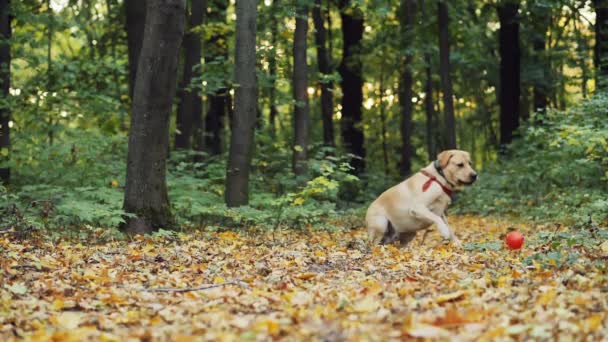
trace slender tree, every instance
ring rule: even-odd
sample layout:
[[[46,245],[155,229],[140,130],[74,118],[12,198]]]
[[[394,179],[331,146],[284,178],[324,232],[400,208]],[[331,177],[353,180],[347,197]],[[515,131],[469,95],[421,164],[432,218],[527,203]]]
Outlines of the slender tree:
[[[277,61],[278,25],[278,19],[279,0],[272,0],[270,20],[270,33],[271,35],[270,39],[272,48],[268,58],[269,68],[269,76],[271,84],[269,91],[269,121],[271,133],[274,135],[276,134],[276,127],[278,112],[276,95]]]
[[[317,54],[317,62],[321,78],[319,82],[321,90],[321,109],[323,128],[323,141],[325,146],[334,146],[333,107],[333,96],[332,94],[333,82],[327,78],[332,73],[331,66],[331,60],[329,52],[327,48],[327,32],[324,21],[325,14],[322,8],[322,0],[315,0],[313,11],[313,19],[315,30],[315,39]]]
[[[257,106],[256,54],[257,6],[257,0],[239,0],[236,4],[236,31],[235,54],[235,82],[239,86],[235,88],[235,110],[232,122],[229,157],[227,170],[225,198],[227,206],[234,207],[248,204],[249,194],[249,180],[250,166],[253,152],[254,132],[256,122]]]
[[[401,72],[399,88],[399,97],[401,117],[401,137],[402,141],[400,171],[402,176],[410,175],[411,169],[411,162],[413,150],[411,140],[413,104],[412,105],[413,89],[413,79],[412,64],[414,56],[411,48],[413,44],[413,40],[414,36],[413,31],[415,22],[416,4],[416,0],[401,0],[400,14],[402,47],[405,51],[402,57],[400,66]]]
[[[196,118],[202,116],[202,99],[197,90],[189,87],[196,74],[196,67],[201,64],[202,52],[201,36],[197,31],[203,23],[204,11],[206,7],[206,1],[202,0],[191,0],[191,6],[187,33],[184,37],[183,46],[184,58],[182,80],[179,92],[179,103],[177,112],[176,123],[177,132],[175,138],[175,149],[190,149],[193,132],[193,128]]]
[[[533,31],[532,42],[534,54],[533,58],[536,69],[537,68],[533,82],[533,107],[534,111],[544,113],[548,105],[548,102],[551,76],[549,64],[547,60],[546,41],[546,36],[551,20],[551,9],[539,1],[532,4],[531,11],[534,33]],[[527,116],[527,112],[522,112],[522,115]]]
[[[497,9],[500,23],[499,38],[500,68],[500,81],[499,94],[500,116],[500,144],[503,145],[511,143],[513,138],[513,134],[519,125],[519,120],[520,76],[520,62],[519,29],[518,14],[519,4],[515,2],[508,2],[506,1],[498,5]]]
[[[595,34],[594,62],[596,70],[596,86],[598,89],[605,90],[608,86],[608,0],[593,0],[596,15]]]
[[[169,120],[176,87],[179,50],[184,32],[185,5],[183,0],[148,0],[144,36],[135,86],[133,99],[127,165],[124,205],[124,211],[135,216],[126,217],[126,221],[121,228],[128,234],[142,234],[149,233],[161,227],[171,228],[173,224],[169,203],[166,184],[166,161],[169,144]]]
[[[11,112],[8,103],[10,83],[11,79],[10,75],[11,59],[10,43],[11,33],[11,25],[10,0],[0,0],[0,95],[3,104],[0,107],[0,162],[4,163],[8,161],[10,145],[10,128],[9,123],[11,119]],[[0,180],[4,183],[8,183],[10,178],[10,167],[0,167]]]
[[[225,118],[231,104],[229,90],[225,85],[218,89],[208,96],[209,107],[205,119],[205,135],[204,143],[206,151],[213,156],[222,153],[222,140],[224,133]],[[207,16],[208,27],[212,27],[212,33],[206,43],[205,63],[225,64],[228,58],[228,46],[227,37],[223,27],[226,23],[228,1],[224,0],[209,0],[209,10]]]
[[[358,7],[352,0],[340,0],[340,10],[342,22],[343,50],[341,63],[339,67],[339,72],[341,76],[341,86],[343,94],[341,102],[342,110],[341,128],[344,148],[357,157],[351,160],[351,164],[354,168],[357,174],[361,173],[365,167],[365,162],[364,135],[361,127],[362,115],[363,93],[362,63],[359,55],[360,53],[364,29],[364,22],[362,9]]]
[[[133,99],[133,95],[138,63],[143,41],[144,29],[146,18],[146,4],[148,0],[125,0],[126,24],[128,51],[129,73],[129,93],[131,98]]]
[[[444,115],[444,123],[445,149],[451,149],[456,148],[457,144],[456,139],[456,129],[453,99],[453,91],[451,75],[450,56],[449,20],[449,14],[447,0],[438,0],[438,7],[439,40],[440,60],[439,70],[443,95]]]
[[[293,53],[294,57],[293,70],[294,98],[295,102],[294,109],[294,126],[293,170],[296,175],[300,175],[306,173],[306,163],[308,146],[309,116],[309,105],[307,89],[308,87],[308,82],[307,78],[308,68],[306,57],[307,43],[308,19],[308,5],[304,2],[307,0],[297,0],[296,9],[296,24],[294,36]]]

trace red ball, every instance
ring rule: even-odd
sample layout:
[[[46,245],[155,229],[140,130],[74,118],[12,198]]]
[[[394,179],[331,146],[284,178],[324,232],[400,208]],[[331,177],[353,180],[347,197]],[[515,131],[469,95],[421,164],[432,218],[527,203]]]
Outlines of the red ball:
[[[513,249],[512,250],[521,248],[524,242],[524,238],[522,234],[516,231],[511,231],[513,232],[508,233],[506,237],[505,241],[509,249]]]

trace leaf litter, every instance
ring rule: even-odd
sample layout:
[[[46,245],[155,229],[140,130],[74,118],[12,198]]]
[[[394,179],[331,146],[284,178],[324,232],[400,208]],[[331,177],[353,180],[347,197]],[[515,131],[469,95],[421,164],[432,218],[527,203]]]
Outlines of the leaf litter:
[[[133,240],[99,243],[67,240],[55,242],[39,237],[23,241],[0,235],[0,340],[63,341],[101,340],[106,341],[290,340],[359,341],[408,340],[414,339],[467,340],[523,339],[604,340],[608,335],[608,278],[605,264],[592,263],[546,268],[537,263],[527,265],[522,261],[543,248],[543,244],[526,246],[519,251],[510,251],[505,248],[459,249],[443,242],[434,231],[422,242],[420,236],[404,249],[391,245],[368,249],[364,229],[337,232],[304,230],[201,232],[166,237],[139,237]],[[513,223],[478,217],[454,217],[451,223],[463,242],[483,244],[497,244]],[[606,260],[605,245],[585,252],[589,260]],[[518,229],[526,235],[533,235],[538,226],[519,225]]]

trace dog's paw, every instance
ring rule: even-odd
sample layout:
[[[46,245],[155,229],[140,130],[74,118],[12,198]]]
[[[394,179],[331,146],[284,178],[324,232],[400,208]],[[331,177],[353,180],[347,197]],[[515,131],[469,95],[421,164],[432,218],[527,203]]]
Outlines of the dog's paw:
[[[458,238],[454,238],[452,241],[453,245],[458,248],[462,248],[462,243]]]

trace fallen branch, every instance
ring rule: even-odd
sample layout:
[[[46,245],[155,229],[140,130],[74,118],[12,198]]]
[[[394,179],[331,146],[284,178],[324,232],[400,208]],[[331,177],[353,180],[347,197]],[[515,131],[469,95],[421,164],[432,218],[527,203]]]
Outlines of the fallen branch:
[[[249,285],[244,282],[240,281],[230,281],[211,285],[207,285],[198,287],[186,288],[162,288],[164,287],[156,288],[145,288],[135,289],[140,291],[157,292],[170,292],[181,293],[188,292],[201,291],[221,287],[225,286],[232,285],[240,286],[245,288],[250,289]]]

